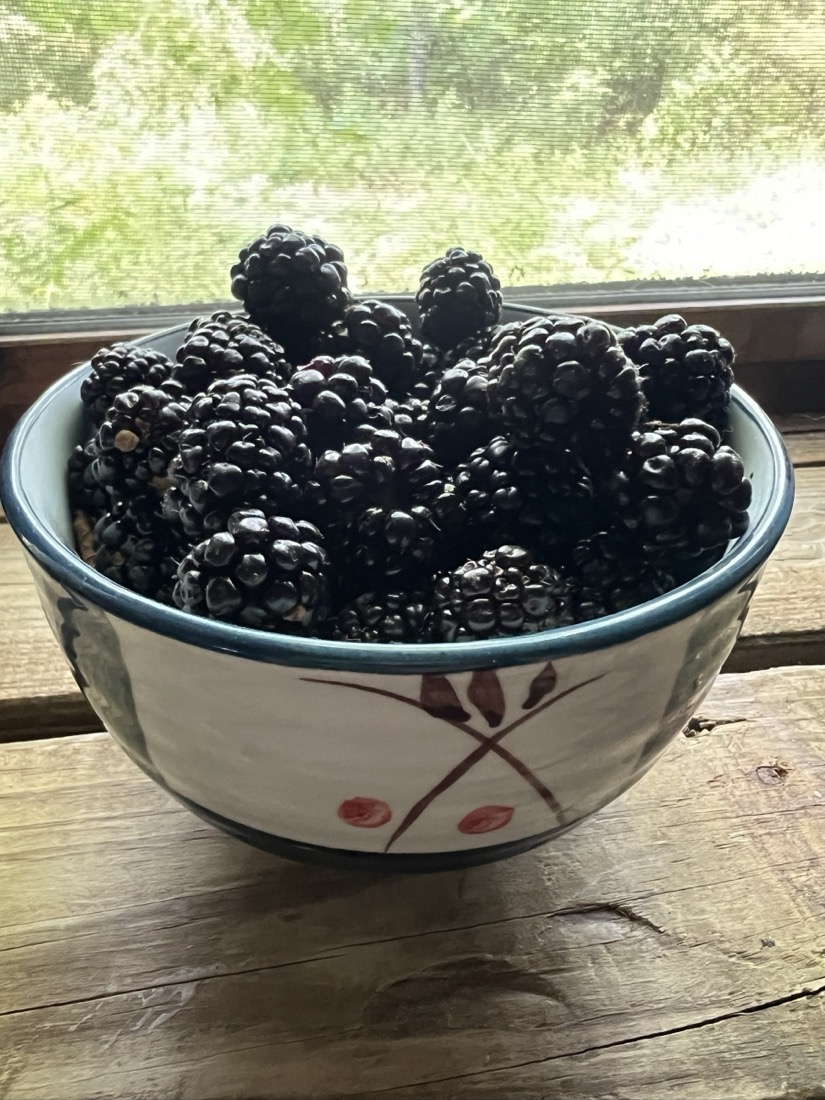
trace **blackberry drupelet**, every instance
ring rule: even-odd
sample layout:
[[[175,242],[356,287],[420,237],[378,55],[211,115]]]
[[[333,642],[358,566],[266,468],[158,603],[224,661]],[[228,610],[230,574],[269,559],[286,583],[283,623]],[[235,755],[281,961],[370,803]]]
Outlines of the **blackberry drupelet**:
[[[95,436],[95,457],[92,467],[94,478],[104,486],[114,500],[146,493],[157,501],[168,486],[168,466],[176,452],[180,433],[189,403],[188,397],[180,402],[164,388],[169,384],[164,382],[160,388],[140,384],[116,396]]]
[[[300,407],[288,391],[267,379],[241,375],[213,382],[205,394],[194,398],[188,410],[178,444],[179,451],[168,467],[172,485],[181,495],[172,494],[164,505],[166,516],[174,515],[175,503],[187,502],[191,507],[178,515],[182,526],[191,533],[199,525],[201,537],[222,529],[231,511],[243,507],[259,508],[269,515],[294,513],[313,464]]]
[[[652,325],[628,329],[619,334],[619,341],[629,358],[639,367],[642,387],[648,406],[648,415],[651,420],[673,423],[688,418],[697,418],[711,424],[721,431],[726,428],[733,374],[734,350],[730,343],[713,328],[702,324],[689,325],[681,316],[673,314],[662,317]]]
[[[164,355],[147,347],[117,344],[98,351],[91,360],[90,372],[81,385],[81,401],[88,410],[92,423],[96,427],[101,424],[115,396],[135,386],[143,384],[157,387],[170,377],[174,363]]]
[[[185,340],[177,352],[177,362],[172,369],[172,377],[178,380],[192,396],[204,392],[213,381],[242,374],[266,377],[279,384],[286,383],[293,370],[285,356],[284,349],[257,326],[242,316],[225,311],[219,311],[206,318],[199,318],[192,322]]]
[[[378,570],[390,576],[431,560],[437,545],[461,526],[462,509],[453,486],[445,481],[443,472],[427,445],[393,430],[375,430],[365,441],[326,452],[318,459],[309,495],[316,507],[323,508],[334,533],[339,566],[346,569]]]
[[[392,412],[386,405],[387,392],[383,384],[375,377],[370,363],[363,357],[351,355],[337,358],[329,356],[317,356],[306,365],[296,369],[286,389],[302,409],[308,432],[309,443],[314,453],[319,454],[328,449],[337,449],[352,440],[354,430],[360,426],[390,427],[392,423]]]
[[[479,640],[537,632],[572,622],[570,586],[561,575],[549,566],[535,563],[531,552],[521,547],[505,545],[484,553],[479,560],[471,560],[439,578],[435,584],[431,622],[432,637],[436,641]]]
[[[257,509],[240,509],[230,514],[225,528],[196,545],[179,565],[174,592],[174,603],[184,611],[262,630],[290,633],[304,633],[323,622],[329,609],[328,561],[321,534],[313,525],[281,516],[267,516]]]
[[[389,643],[396,642],[418,642],[427,640],[426,631],[427,618],[430,610],[430,595],[424,591],[410,591],[390,588],[384,591],[371,591],[361,595],[344,607],[328,625],[327,635],[334,640]]]
[[[466,359],[444,372],[435,389],[429,404],[429,423],[428,440],[438,460],[448,467],[452,467],[490,439],[493,433],[489,412],[488,380],[485,368]]]
[[[575,592],[575,617],[577,621],[587,621],[630,608],[670,591],[680,583],[656,554],[652,558],[628,532],[618,529],[601,530],[578,543],[573,550],[571,568],[568,575]]]
[[[170,606],[177,567],[186,550],[186,546],[172,527],[164,521],[157,507],[153,509],[143,497],[116,503],[95,523],[93,537],[95,550],[92,564],[96,570],[131,591]]]
[[[719,432],[713,427],[694,418],[671,425],[652,423],[633,434],[630,447],[622,465],[606,482],[606,497],[618,518],[648,552],[660,551],[670,562],[698,557],[742,535],[747,529],[751,490],[741,458],[729,447],[721,444]]]
[[[310,358],[318,333],[344,317],[351,300],[347,285],[347,271],[341,249],[318,236],[308,234],[284,225],[274,225],[241,250],[238,262],[231,268],[232,296],[242,301],[251,319],[284,347],[288,359],[294,364],[306,362]]]
[[[609,468],[627,444],[641,414],[643,402],[638,371],[618,345],[612,331],[603,324],[581,318],[547,316],[533,318],[499,335],[487,359],[491,412],[505,434],[524,447],[548,446],[573,450],[586,462]]]
[[[387,388],[391,396],[401,398],[409,394],[422,358],[422,344],[413,337],[411,323],[405,314],[390,304],[376,299],[370,299],[351,305],[343,319],[334,323],[329,330],[320,335],[317,346],[320,354],[362,356],[369,361],[377,377]]]

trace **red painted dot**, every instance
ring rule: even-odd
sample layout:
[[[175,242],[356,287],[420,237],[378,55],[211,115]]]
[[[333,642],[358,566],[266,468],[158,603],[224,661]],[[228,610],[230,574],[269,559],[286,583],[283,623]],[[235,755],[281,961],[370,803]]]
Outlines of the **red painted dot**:
[[[466,834],[480,834],[490,832],[501,828],[508,824],[514,815],[514,807],[499,805],[488,805],[475,808],[464,816],[457,826],[459,831]]]
[[[338,808],[337,812],[340,819],[350,825],[363,828],[376,828],[384,825],[391,820],[392,814],[390,807],[386,802],[378,799],[366,797],[356,797],[343,801]]]

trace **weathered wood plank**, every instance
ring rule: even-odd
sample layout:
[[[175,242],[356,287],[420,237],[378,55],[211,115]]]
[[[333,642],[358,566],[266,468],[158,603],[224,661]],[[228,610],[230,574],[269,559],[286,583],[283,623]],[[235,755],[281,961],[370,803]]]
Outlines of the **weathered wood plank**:
[[[796,498],[794,508],[786,533],[769,561],[762,582],[753,599],[741,638],[726,667],[729,672],[747,671],[779,664],[825,662],[825,467],[796,469]]]
[[[19,544],[8,523],[0,523],[0,742],[17,737],[21,730],[32,736],[49,736],[56,732],[83,732],[98,728],[100,723],[76,686],[67,664],[47,624]]]
[[[821,465],[825,464],[825,415],[814,413],[799,413],[785,416],[777,415],[772,418],[782,432],[791,459],[795,467]]]
[[[556,1098],[709,1096],[725,1072],[725,1096],[735,1100],[806,1096],[821,1077],[825,975],[825,667],[722,677],[702,711],[715,727],[678,740],[642,783],[606,810],[547,848],[498,866],[414,879],[348,875],[291,865],[239,845],[204,826],[151,785],[102,734],[0,746],[0,1050],[10,1052],[0,1073],[7,1100],[50,1100],[139,1094],[144,1097],[333,1097],[395,1090],[399,1096]]]

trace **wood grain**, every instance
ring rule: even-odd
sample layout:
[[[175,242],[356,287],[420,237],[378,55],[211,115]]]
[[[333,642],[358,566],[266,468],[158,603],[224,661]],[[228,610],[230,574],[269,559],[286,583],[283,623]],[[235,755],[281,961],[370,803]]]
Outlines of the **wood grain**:
[[[82,732],[98,728],[100,723],[76,686],[68,666],[46,621],[20,547],[9,525],[0,521],[0,741],[16,738],[23,731],[32,736],[47,736],[57,732]]]
[[[721,677],[703,709],[704,729],[679,738],[645,779],[611,807],[538,853],[468,872],[407,879],[329,872],[279,861],[218,835],[153,787],[103,734],[0,746],[0,1032],[0,1095],[9,1100],[138,1096],[149,1098],[257,1097],[290,1100],[389,1093],[424,1098],[642,1098],[714,1096],[722,1072],[727,1100],[820,1096],[825,978],[825,667]]]

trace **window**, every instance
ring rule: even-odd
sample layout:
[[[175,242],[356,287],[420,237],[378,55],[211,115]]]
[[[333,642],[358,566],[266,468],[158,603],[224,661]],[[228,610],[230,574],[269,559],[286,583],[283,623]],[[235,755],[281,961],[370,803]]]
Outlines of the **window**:
[[[413,288],[422,265],[454,243],[481,249],[507,285],[529,286],[728,279],[763,282],[771,276],[816,287],[825,266],[825,1],[813,0],[453,0],[85,0],[0,0],[0,313],[212,302],[228,298],[228,268],[241,245],[277,220],[318,231],[345,248],[355,291]]]

